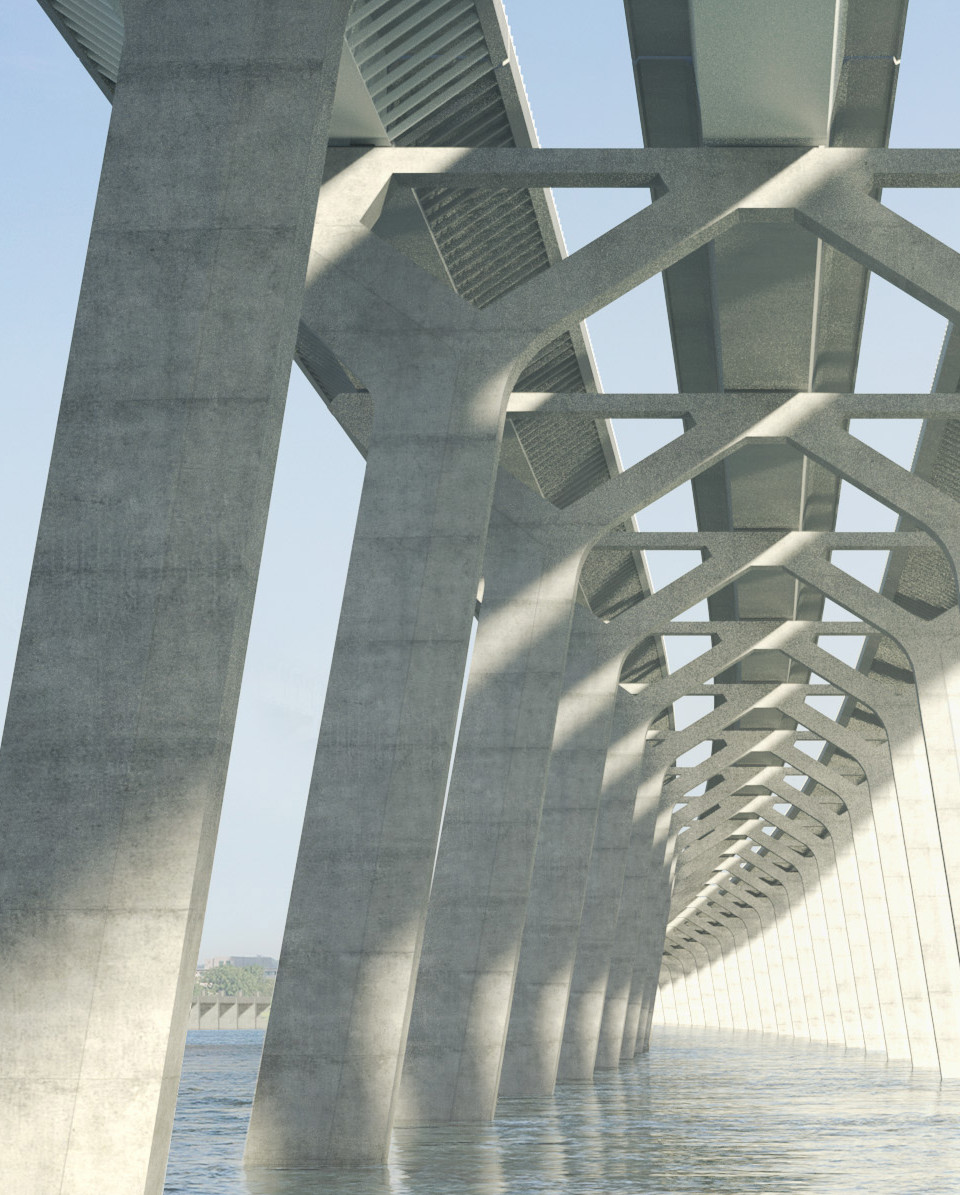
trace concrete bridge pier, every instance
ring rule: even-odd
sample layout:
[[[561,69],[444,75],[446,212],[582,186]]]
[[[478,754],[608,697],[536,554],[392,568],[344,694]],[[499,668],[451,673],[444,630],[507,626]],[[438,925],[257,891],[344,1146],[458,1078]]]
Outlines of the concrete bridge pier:
[[[424,273],[425,306],[409,293],[405,310],[394,273],[364,259],[361,249],[337,259],[346,333],[333,343],[353,349],[346,359],[374,394],[374,421],[357,524],[275,991],[246,1147],[246,1165],[301,1167],[386,1160],[455,727],[494,487],[507,396],[521,352],[499,328],[497,338],[473,325],[475,311]],[[363,325],[370,337],[371,305],[385,325],[366,348],[349,335]]]
[[[663,775],[648,744],[636,776],[637,790],[606,988],[598,1034],[596,1067],[613,1068],[619,1065],[634,970],[661,955],[666,921],[666,910],[654,914],[649,903],[662,893],[653,868],[662,866],[673,806],[663,799]],[[635,699],[646,711],[649,720],[690,689],[698,687],[761,643],[769,629],[766,625],[744,624],[725,636],[715,646],[674,673],[655,682],[636,687]],[[654,969],[650,981],[655,985],[659,971]]]
[[[636,744],[631,751],[629,738],[608,755],[608,767],[613,775],[602,791],[598,835],[603,834],[591,855],[589,875],[564,1030],[558,1078],[585,1079],[592,1077],[597,1055],[630,844],[632,823],[651,824],[643,815],[651,792],[641,762],[648,753],[654,761],[656,796],[660,794],[664,772],[664,745],[646,746],[647,733],[654,718],[663,711],[663,703],[677,682],[670,677],[648,688],[642,701],[621,689],[617,702],[627,710],[625,717],[640,724]],[[668,755],[681,754],[710,735],[713,723],[730,719],[732,710],[740,709],[735,701],[680,732],[667,733]]]
[[[484,558],[484,591],[452,777],[431,891],[400,1089],[397,1123],[473,1122],[493,1119],[502,1057],[563,675],[581,568],[582,552],[570,551],[569,536],[556,526],[558,511],[501,470]]]
[[[638,771],[652,717],[632,693],[621,687],[617,693],[611,741],[605,761],[596,831],[591,855],[557,1071],[558,1081],[592,1078],[625,874],[627,856],[636,804]]]
[[[634,795],[623,804],[602,795],[601,801],[602,834],[616,844],[591,856],[588,890],[579,936],[558,1077],[574,1079],[590,1078],[595,1066],[612,1067],[619,1063],[630,978],[642,959],[659,959],[666,917],[643,905],[642,890],[648,881],[654,838],[658,831],[664,769],[656,763],[662,750],[648,741],[652,725],[681,694],[731,664],[763,640],[767,627],[742,628],[678,671],[650,684],[623,686],[618,697],[627,725],[634,724],[633,735],[616,738],[612,762],[614,777]],[[677,597],[681,606],[699,584],[703,596],[716,581],[716,575],[707,583],[699,571],[687,575]],[[741,563],[736,555],[715,561],[727,577],[734,575]],[[676,738],[676,743],[694,746],[697,735],[706,733],[702,728],[688,739]],[[628,790],[613,788],[623,799]],[[668,601],[669,586],[662,596]]]
[[[831,918],[829,924],[832,933],[836,923],[844,927],[848,944],[849,962],[856,991],[864,1049],[889,1053],[890,1057],[909,1057],[904,1025],[900,1032],[905,1053],[895,1054],[897,1039],[892,1033],[889,1042],[885,1033],[878,979],[874,972],[869,923],[867,918],[848,811],[836,812],[825,803],[807,799],[783,779],[774,777],[769,780],[770,792],[795,808],[786,818],[771,807],[763,814],[768,820],[789,830],[812,849],[825,855],[824,885],[834,890],[830,900]],[[806,722],[815,732],[820,726],[822,717],[824,736],[832,732],[832,722],[804,704],[801,711]],[[798,829],[794,825],[802,817],[808,824]],[[810,828],[810,823],[819,824],[820,830]],[[824,832],[828,835],[825,839],[817,837]]]
[[[221,4],[213,21],[203,6],[124,0],[125,39],[0,759],[4,830],[0,840],[0,935],[7,1020],[2,1083],[10,1112],[0,1119],[5,1189],[13,1195],[156,1195],[162,1188],[200,933],[285,400],[348,3]]]
[[[615,844],[628,841],[630,802],[622,800],[628,790],[616,782],[618,760],[606,771],[620,679],[630,651],[679,612],[730,581],[748,562],[747,552],[718,550],[710,561],[605,623],[579,610],[575,618],[539,836],[501,1075],[501,1096],[550,1094],[556,1081],[590,875],[594,876],[575,1013],[580,1027],[570,1029],[568,1079],[592,1072],[626,860],[626,848]],[[593,862],[595,833],[606,796],[604,849]],[[590,1015],[581,1015],[580,996],[594,1007]],[[595,998],[591,988],[603,987]]]
[[[704,221],[727,218],[716,193],[636,216],[479,311],[378,236],[375,223],[395,172],[451,182],[470,160],[444,150],[381,150],[337,153],[319,200],[303,315],[372,395],[373,417],[366,473],[273,1004],[247,1143],[247,1165],[304,1167],[384,1161],[387,1153],[412,1003],[447,774],[510,388],[528,361],[572,324],[680,258],[700,236]],[[589,535],[572,541],[574,550],[630,515],[628,485],[638,473],[629,471],[571,507]],[[513,149],[482,174],[480,187],[524,186],[531,162]],[[691,435],[688,452],[732,421],[707,418]],[[559,176],[570,166],[560,155]]]

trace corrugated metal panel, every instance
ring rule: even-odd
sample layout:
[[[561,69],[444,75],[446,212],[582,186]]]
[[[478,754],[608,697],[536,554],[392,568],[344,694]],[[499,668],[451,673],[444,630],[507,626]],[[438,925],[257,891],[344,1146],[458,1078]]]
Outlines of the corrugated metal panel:
[[[404,143],[414,145],[438,145],[465,144],[477,147],[497,147],[513,145],[513,138],[494,70],[489,70],[452,97],[440,108],[423,117],[405,137]]]
[[[574,421],[564,416],[527,416],[514,418],[514,424],[543,493],[556,505],[562,507],[568,506],[610,478],[605,458],[595,452],[588,452],[579,446],[590,434],[597,435],[595,426],[587,421]]]
[[[391,140],[408,145],[403,135],[493,69],[479,18],[471,0],[356,0],[345,36]]]
[[[357,0],[346,38],[390,138],[397,144],[512,147],[517,145],[473,0]],[[442,187],[418,191],[420,204],[458,293],[481,308],[519,284],[549,267],[552,248],[528,190],[475,191]],[[515,418],[514,427],[543,494],[558,506],[566,506],[609,479],[611,470],[595,421],[533,417]],[[642,591],[632,553],[594,553],[584,570],[583,587],[592,608],[608,617],[636,601]],[[592,380],[585,378],[572,336],[568,331],[539,353],[517,381],[517,390],[584,391]]]
[[[570,333],[563,333],[560,337],[545,347],[525,369],[516,384],[516,390],[533,392],[566,391],[575,392],[583,389],[583,380]],[[536,422],[527,417],[526,424]],[[524,417],[518,416],[517,421],[524,422]]]
[[[459,293],[480,308],[486,306],[517,285],[548,267],[549,258],[529,194],[524,191],[472,191],[439,188],[417,192],[422,209]],[[568,343],[580,389],[584,380],[571,342]]]
[[[112,0],[48,0],[49,7],[61,20],[73,36],[88,60],[85,64],[89,70],[95,71],[112,86],[116,82],[124,34],[123,16]]]

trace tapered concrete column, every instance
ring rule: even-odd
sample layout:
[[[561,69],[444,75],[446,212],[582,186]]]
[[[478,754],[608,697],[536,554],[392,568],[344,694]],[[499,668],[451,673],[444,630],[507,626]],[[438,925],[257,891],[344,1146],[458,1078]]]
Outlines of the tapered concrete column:
[[[554,1085],[583,900],[598,811],[598,804],[622,659],[620,654],[612,655],[599,640],[593,617],[577,610],[551,760],[547,791],[534,863],[529,900],[500,1081],[500,1096],[549,1094]]]
[[[563,673],[580,572],[580,554],[568,549],[569,534],[556,534],[557,511],[501,471],[484,559],[484,592],[455,761],[433,882],[401,1083],[397,1123],[489,1121],[494,1112],[502,1056]]]
[[[673,988],[674,1009],[678,1024],[691,1024],[691,1016],[687,985],[687,976],[682,957],[672,953],[663,955],[665,959],[670,958],[670,962]]]
[[[703,997],[700,984],[700,974],[696,959],[684,941],[679,940],[672,944],[672,953],[682,964],[684,978],[683,985],[686,998],[687,1018],[686,1023],[696,1026],[705,1027],[707,1023],[705,1014]],[[632,1050],[629,1057],[633,1057]]]
[[[620,674],[627,652],[670,618],[726,583],[749,565],[755,550],[734,545],[606,624],[580,610],[576,612],[543,810],[500,1083],[500,1096],[549,1094],[555,1083],[571,984]],[[623,848],[600,860],[616,870],[609,876],[597,876],[597,902],[591,912],[590,938],[605,971],[613,944],[609,926],[615,927],[625,856]],[[580,1057],[595,1054],[602,1004],[598,997],[589,1021],[589,1045],[575,1053]],[[621,827],[629,807],[621,798],[610,811],[612,826]],[[622,797],[627,789],[610,787]]]
[[[760,985],[754,969],[753,960],[749,947],[749,938],[744,921],[718,902],[708,898],[706,902],[706,913],[720,922],[724,935],[730,939],[730,951],[735,960],[740,983],[739,990],[743,1005],[743,1027],[749,1031],[763,1031],[764,1018],[760,1002]]]
[[[348,3],[221,4],[214,20],[204,6],[123,0],[125,39],[0,760],[3,986],[7,1014],[0,1144],[5,1190],[20,1195],[159,1192],[162,1188],[194,971],[311,236]]]
[[[871,1051],[885,1051],[887,1047],[880,1004],[880,998],[853,839],[849,823],[849,812],[839,815],[820,803],[809,802],[791,786],[782,781],[770,780],[770,789],[805,814],[820,821],[828,837],[820,839],[809,829],[797,829],[794,822],[773,810],[763,815],[795,835],[817,853],[822,853],[825,861],[821,871],[825,901],[828,906],[828,925],[842,924],[856,993],[864,1048]],[[815,732],[819,724],[817,712],[805,705],[803,716]],[[901,1033],[905,1053],[899,1056],[910,1058],[904,1024]],[[899,1004],[899,980],[894,976],[896,987],[895,997]]]
[[[655,997],[654,963],[663,953],[674,879],[677,872],[677,858],[672,850],[667,854],[673,819],[673,797],[664,795],[661,787],[660,804],[642,882],[635,886],[637,930],[631,937],[636,949],[630,956],[614,998],[621,992],[625,1007],[622,1028],[616,1037],[616,1021],[611,1031],[617,1043],[619,1060],[630,1059],[647,1049],[650,1015]],[[630,908],[623,908],[620,926],[630,914]]]
[[[767,972],[776,1009],[776,1026],[770,1029],[782,1034],[803,1037],[809,1036],[807,1029],[806,1007],[794,953],[786,948],[790,943],[784,943],[777,911],[770,897],[751,888],[745,873],[739,867],[741,860],[737,855],[727,869],[730,875],[730,893],[734,902],[741,902],[754,910],[762,925],[762,944],[767,963]]]
[[[842,1044],[843,1039],[839,1011],[830,998],[824,1006],[823,992],[826,988],[830,996],[826,975],[821,978],[802,881],[798,873],[783,872],[762,855],[756,855],[746,847],[740,847],[737,852],[762,878],[756,881],[769,889],[771,900],[777,909],[779,925],[783,926],[788,940],[792,939],[792,951],[796,961],[806,1009],[809,1036],[813,1040],[820,1040]]]
[[[630,979],[619,1054],[620,1060],[629,1059],[648,1050],[650,1024],[655,996],[651,975],[653,961],[663,950],[676,864],[675,857],[664,867],[662,853],[669,834],[669,817],[662,830],[659,817],[652,857],[659,861],[659,868],[651,868],[650,883],[643,891],[643,898],[649,908],[650,924],[643,936]]]
[[[712,955],[712,970],[719,976],[724,992],[725,1013],[729,1018],[729,1029],[747,1031],[746,1010],[742,992],[743,985],[734,951],[735,944],[731,934],[701,905],[696,905],[691,922],[698,932],[704,929],[705,935],[702,940]]]
[[[643,812],[635,824],[626,867],[612,955],[599,1033],[595,1068],[610,1069],[619,1066],[633,970],[640,950],[663,954],[663,936],[658,922],[652,918],[628,923],[629,915],[645,905],[654,857],[662,854],[662,845],[657,851],[657,837],[665,838],[669,831],[669,816],[657,816],[658,791],[651,793],[651,799],[643,802],[638,790],[638,804]]]
[[[899,792],[929,793],[929,774],[911,766],[923,750],[915,703],[895,701],[881,690],[867,686],[864,676],[846,668],[824,650],[801,640],[790,646],[791,653],[829,679],[840,682],[843,688],[875,709],[888,731],[889,747],[867,744],[847,728],[836,727],[830,735],[835,743],[858,758],[867,776],[867,786],[842,785],[830,770],[809,759],[802,765],[806,773],[840,795],[848,807],[854,829],[867,828],[856,841],[858,860],[870,865],[873,850],[868,829],[874,827],[881,874],[871,877],[874,888],[883,885],[912,1060],[915,1066],[938,1068],[937,1029],[928,985],[927,966],[950,967],[949,943],[952,939],[952,921],[947,921],[947,951],[938,956],[931,938],[931,924],[924,914],[923,886],[915,887],[912,875],[921,862],[909,842],[901,816]],[[876,940],[883,945],[883,917],[874,904]],[[892,1035],[896,1031],[894,1011],[888,1008],[885,1018],[885,1033],[889,1015]],[[953,1032],[949,1021],[941,1026],[944,1033]],[[935,871],[943,867],[941,857]]]
[[[646,813],[658,802],[667,763],[711,734],[715,725],[727,722],[748,705],[752,697],[739,705],[735,700],[681,732],[669,735],[665,745],[650,755],[654,780],[641,769],[640,785],[633,800],[627,799],[637,783],[619,783],[624,776],[629,776],[641,755],[646,729],[662,708],[663,697],[672,687],[669,683],[651,686],[631,718],[646,710],[632,749],[629,738],[620,741],[625,751],[608,753],[606,777],[610,780],[601,809],[604,849],[592,856],[587,894],[593,897],[591,904],[585,903],[563,1039],[566,1062],[561,1078],[584,1079],[591,1077],[597,1052],[611,958],[613,950],[632,821],[643,820]],[[632,698],[625,692],[619,700],[628,720]],[[661,919],[651,919],[656,928],[666,923]],[[659,962],[662,939],[657,943],[656,958]]]
[[[626,975],[632,972],[638,950],[646,950],[652,960],[661,956],[665,919],[636,912],[638,873],[635,865],[629,886],[626,880],[630,850],[644,853],[654,828],[662,787],[662,770],[653,779],[639,768],[648,729],[664,708],[684,692],[685,685],[700,683],[712,673],[736,660],[763,638],[762,629],[733,636],[677,673],[645,686],[633,695],[634,686],[622,691],[618,700],[624,722],[624,735],[616,734],[607,760],[597,841],[591,859],[558,1073],[559,1078],[584,1079],[591,1077],[598,1053],[615,950],[626,939],[628,954],[616,977],[622,1016],[626,1011]],[[609,1042],[603,1066],[618,1065],[623,1023],[611,1007],[609,1017],[617,1016],[617,1028],[609,1022],[607,1032],[618,1039]],[[698,724],[676,743],[693,745],[710,732]],[[628,911],[621,925],[620,912],[625,906]],[[656,983],[656,972],[651,970],[651,985]]]
[[[850,1048],[866,1048],[858,987],[852,960],[852,952],[847,933],[847,920],[837,872],[837,862],[829,832],[824,839],[770,807],[762,814],[768,822],[796,839],[811,852],[811,858],[791,860],[801,873],[809,898],[821,900],[822,918],[828,937],[840,1003],[845,1043]]]
[[[630,692],[622,689],[618,692],[611,744],[606,756],[597,828],[590,861],[557,1074],[558,1080],[590,1078],[593,1072],[629,842],[637,794],[637,777],[651,716]]]
[[[662,952],[666,915],[652,912],[652,903],[659,899],[662,886],[660,877],[673,809],[662,805],[662,775],[655,771],[640,779],[636,800],[602,1014],[595,1066],[606,1069],[619,1065],[634,971],[639,959],[658,960]],[[712,649],[669,676],[644,687],[637,694],[637,701],[658,712],[688,690],[715,676],[762,643],[770,628],[744,622]],[[648,981],[651,1001],[658,981],[658,973],[651,967]],[[631,1033],[635,1041],[638,1031]]]
[[[633,1058],[640,1029],[638,1008],[627,1030],[627,1022],[630,1017],[630,996],[635,970],[643,960],[653,981],[653,964],[663,955],[671,877],[662,869],[665,845],[670,833],[672,806],[661,803],[663,773],[658,767],[643,770],[637,794],[638,817],[635,822],[617,925],[617,940],[606,993],[596,1066],[606,1068],[617,1067],[622,1059],[625,1039],[630,1038],[629,1057]]]
[[[357,524],[271,1014],[247,1144],[247,1164],[300,1166],[382,1160],[386,1153],[403,1050],[489,515],[506,398],[516,368],[464,327],[426,335],[411,322],[403,352],[394,340],[380,376],[369,364],[364,376],[378,399]]]
[[[779,880],[788,894],[791,914],[797,936],[805,988],[815,985],[826,1040],[832,1044],[845,1045],[844,1026],[840,995],[837,987],[823,902],[818,890],[818,878],[810,868],[801,868],[804,861],[786,850],[779,840],[762,835],[758,829],[748,831],[750,841],[761,848],[756,867]]]
[[[753,998],[748,994],[748,1013],[751,1018],[751,1028],[761,1032],[779,1032],[781,1024],[789,1026],[789,1017],[779,1015],[769,976],[769,966],[763,942],[763,925],[756,910],[742,902],[738,902],[727,889],[719,886],[715,887],[717,907],[724,909],[729,917],[728,924],[737,940],[741,960],[749,955],[749,966],[753,984]],[[741,974],[745,970],[741,961]]]
[[[852,852],[851,863],[855,867],[869,944],[869,957],[864,961],[876,983],[886,1048],[889,1058],[911,1059],[911,1041],[932,1043],[932,1020],[922,990],[922,964],[918,935],[908,927],[913,901],[909,885],[897,885],[907,869],[899,865],[891,842],[882,861],[874,812],[883,826],[887,809],[882,799],[890,790],[889,761],[885,765],[881,751],[866,760],[872,774],[867,786],[852,786],[816,762],[792,760],[839,796],[848,810],[830,821],[837,840],[848,842]],[[788,650],[800,662],[864,700],[868,695],[865,678],[804,637],[796,637]],[[859,736],[833,722],[806,705],[803,714],[806,724],[819,729],[835,743],[855,757],[863,742]],[[913,1027],[908,1030],[907,1008],[915,1009],[910,1018]],[[796,794],[785,790],[781,794],[793,802]],[[857,894],[850,892],[850,899],[856,902]]]
[[[663,999],[658,987],[658,991],[651,1022],[652,1026],[671,1024],[671,1025],[680,1023],[676,1018],[676,1011],[674,1006],[673,1010],[673,1020],[668,1020],[665,1014],[663,1006]],[[670,986],[671,990],[670,997],[671,1004],[673,1004],[672,985],[670,981]]]
[[[660,1016],[658,1023],[670,1025],[679,1025],[674,988],[675,981],[672,962],[665,957],[655,1014]]]

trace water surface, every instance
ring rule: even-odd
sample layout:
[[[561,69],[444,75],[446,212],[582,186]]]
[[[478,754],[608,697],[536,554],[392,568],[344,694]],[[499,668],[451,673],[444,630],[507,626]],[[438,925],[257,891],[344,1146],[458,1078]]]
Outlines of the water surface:
[[[165,1191],[172,1195],[515,1195],[609,1193],[613,1195],[675,1195],[682,1192],[739,1195],[870,1192],[876,1195],[960,1195],[960,1081],[948,1081],[869,1054],[770,1036],[690,1029],[656,1028],[650,1054],[588,1084],[562,1084],[550,1099],[501,1101],[496,1122],[487,1126],[396,1130],[388,1166],[349,1172],[243,1171],[241,1156],[263,1036],[262,1031],[189,1032]]]

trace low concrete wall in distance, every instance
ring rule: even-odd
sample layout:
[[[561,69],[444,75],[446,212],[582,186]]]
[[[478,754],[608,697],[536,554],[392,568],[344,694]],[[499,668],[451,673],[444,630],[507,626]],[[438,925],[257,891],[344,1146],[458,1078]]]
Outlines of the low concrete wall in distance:
[[[271,1001],[248,998],[205,997],[192,1002],[188,1022],[188,1029],[201,1030],[262,1029],[266,1027]]]

